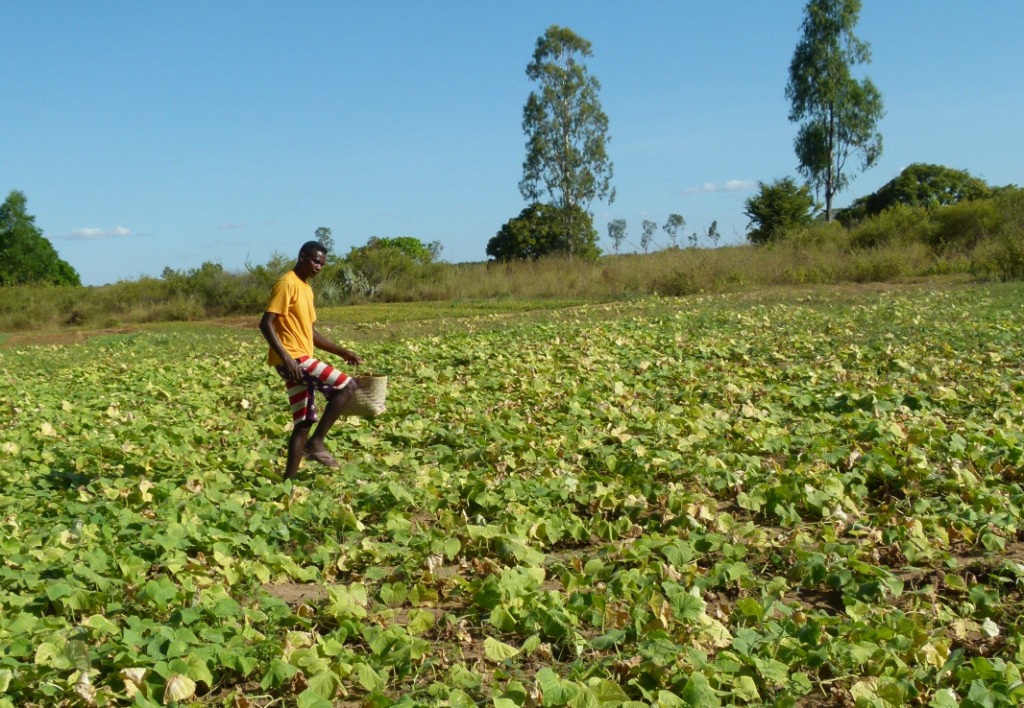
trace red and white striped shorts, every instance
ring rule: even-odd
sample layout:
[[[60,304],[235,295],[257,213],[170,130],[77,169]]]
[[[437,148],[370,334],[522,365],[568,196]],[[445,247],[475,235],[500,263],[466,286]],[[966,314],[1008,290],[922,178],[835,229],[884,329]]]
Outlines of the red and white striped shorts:
[[[298,383],[287,379],[283,366],[276,367],[278,372],[286,382],[289,402],[294,422],[305,421],[313,423],[318,420],[315,404],[314,394],[318,390],[328,397],[341,390],[354,381],[351,377],[327,364],[309,356],[295,358],[303,371],[303,381]]]

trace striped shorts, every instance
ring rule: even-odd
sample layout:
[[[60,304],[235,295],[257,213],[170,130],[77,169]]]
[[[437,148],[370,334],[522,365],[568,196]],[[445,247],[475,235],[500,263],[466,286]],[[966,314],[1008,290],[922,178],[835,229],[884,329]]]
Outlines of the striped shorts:
[[[314,395],[317,390],[329,397],[354,381],[351,377],[327,364],[309,356],[301,356],[296,359],[303,371],[303,381],[298,383],[287,379],[283,366],[276,367],[278,372],[286,382],[288,397],[294,422],[304,421],[312,423],[318,420]]]

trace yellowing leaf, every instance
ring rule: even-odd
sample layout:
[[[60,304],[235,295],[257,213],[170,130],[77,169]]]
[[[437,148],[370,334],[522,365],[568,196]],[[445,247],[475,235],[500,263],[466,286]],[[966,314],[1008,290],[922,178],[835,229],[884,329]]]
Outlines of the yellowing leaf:
[[[142,691],[144,687],[144,681],[149,672],[146,668],[137,667],[124,669],[120,670],[120,675],[125,685],[125,693],[130,699]]]
[[[140,492],[142,501],[147,502],[152,501],[153,498],[149,491],[155,487],[155,484],[146,479],[142,479],[138,484],[138,488]]]
[[[163,699],[164,704],[182,701],[189,699],[195,694],[196,684],[192,679],[180,674],[172,674],[166,681]]]
[[[715,647],[720,648],[731,646],[733,638],[729,631],[722,622],[705,615],[700,618],[701,629],[700,634],[700,638]]]
[[[82,671],[74,687],[75,692],[83,701],[87,705],[92,706],[96,705],[95,697],[96,693],[96,689],[91,683],[87,671]]]
[[[937,669],[941,668],[945,664],[949,657],[950,652],[947,639],[940,642],[930,642],[925,644],[921,649],[922,654],[927,664]]]
[[[68,668],[69,666],[64,657],[61,649],[55,644],[51,642],[44,642],[39,644],[36,650],[34,660],[37,665],[50,666],[57,668]]]

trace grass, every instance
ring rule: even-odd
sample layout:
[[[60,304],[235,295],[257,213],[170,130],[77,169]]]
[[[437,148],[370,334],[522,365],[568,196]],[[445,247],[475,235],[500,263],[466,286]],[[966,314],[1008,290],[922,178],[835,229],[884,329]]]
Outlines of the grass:
[[[738,291],[772,286],[898,280],[966,270],[962,263],[935,269],[923,254],[898,246],[845,257],[834,248],[791,245],[767,250],[743,246],[714,249],[672,249],[651,254],[607,256],[595,262],[555,259],[505,264],[439,264],[426,276],[385,284],[379,299],[392,303],[391,308],[367,310],[368,301],[357,298],[338,306],[325,297],[318,298],[318,312],[330,311],[337,320],[356,323],[423,319],[423,313],[452,317],[510,311],[558,308],[571,304],[615,301],[657,294],[674,296]],[[226,316],[258,316],[270,287],[247,278],[222,274],[223,286],[212,294],[172,292],[159,280],[118,283],[100,287],[0,287],[0,332],[97,329],[176,321],[197,321]],[[328,272],[313,287],[331,285]]]
[[[422,319],[424,312],[457,318],[496,310],[559,308],[566,304],[618,301],[654,295],[674,296],[747,291],[782,286],[838,285],[852,283],[897,283],[939,279],[993,281],[1024,278],[1024,190],[1014,190],[995,200],[954,205],[933,211],[922,208],[895,209],[847,228],[839,224],[816,223],[788,233],[783,240],[761,247],[738,245],[715,248],[670,248],[648,254],[606,255],[594,261],[553,258],[508,263],[412,264],[380,270],[378,278],[361,289],[344,285],[353,267],[344,260],[331,262],[313,283],[319,311],[343,305],[331,317],[358,325]],[[0,287],[0,332],[115,328],[156,322],[197,321],[226,316],[258,317],[275,278],[290,266],[288,259],[277,257],[268,263],[234,274],[211,262],[185,272],[166,271],[161,279],[145,278],[98,287]],[[407,307],[369,311],[363,309],[368,302],[408,303]]]
[[[615,300],[598,301],[581,298],[549,299],[528,299],[496,298],[459,301],[369,303],[318,308],[318,328],[337,341],[356,345],[399,341],[415,337],[437,336],[460,332],[483,332],[528,322],[571,320],[581,311],[594,320],[617,316],[618,308]],[[257,340],[258,314],[183,321],[143,322],[112,327],[59,326],[0,334],[0,348],[115,342],[142,332],[189,337],[215,337],[227,331],[250,331]],[[943,290],[971,287],[966,279],[945,276],[898,283],[849,283],[834,285],[769,286],[758,288],[741,288],[729,293],[706,293],[703,297],[724,298],[753,307],[772,304],[829,307],[837,303],[850,304],[872,298],[880,291]],[[675,299],[652,295],[644,298],[652,309],[664,309],[667,315],[676,310]]]
[[[356,343],[364,342],[389,341],[415,336],[427,336],[472,328],[499,327],[510,318],[525,320],[584,304],[582,300],[503,300],[447,302],[374,303],[318,308],[318,327],[341,341]],[[58,327],[0,334],[0,348],[40,345],[59,345],[114,340],[130,336],[137,332],[148,332],[185,336],[214,336],[226,330],[252,330],[256,338],[257,315],[189,321],[151,322],[110,328]]]

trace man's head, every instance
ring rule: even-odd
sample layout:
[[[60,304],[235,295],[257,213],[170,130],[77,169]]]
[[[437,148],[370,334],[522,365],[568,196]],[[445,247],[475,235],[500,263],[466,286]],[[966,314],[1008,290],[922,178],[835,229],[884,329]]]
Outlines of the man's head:
[[[294,269],[296,274],[304,281],[318,274],[325,263],[327,250],[322,244],[316,241],[308,241],[300,249],[298,260]]]

